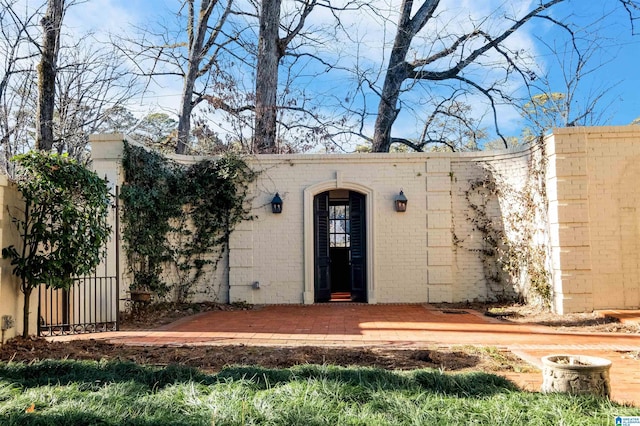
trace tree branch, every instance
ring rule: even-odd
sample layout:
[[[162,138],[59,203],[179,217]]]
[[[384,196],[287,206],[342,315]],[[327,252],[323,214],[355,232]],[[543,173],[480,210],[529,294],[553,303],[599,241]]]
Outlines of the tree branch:
[[[509,148],[508,142],[505,137],[501,132],[499,127],[497,115],[497,111],[494,99],[489,90],[485,89],[476,83],[470,80],[459,76],[454,79],[456,79],[470,85],[480,92],[485,95],[490,102],[491,107],[493,114],[494,123],[495,129],[497,134],[501,139],[505,148]]]
[[[488,43],[475,50],[465,58],[458,62],[452,67],[446,70],[442,71],[411,70],[409,73],[409,78],[430,80],[434,81],[450,79],[458,76],[461,71],[474,62],[477,58],[491,49],[495,48],[512,34],[526,23],[532,18],[537,16],[541,12],[566,0],[552,0],[540,5],[518,20],[509,28],[496,38],[492,38],[488,35],[484,35],[489,41]]]

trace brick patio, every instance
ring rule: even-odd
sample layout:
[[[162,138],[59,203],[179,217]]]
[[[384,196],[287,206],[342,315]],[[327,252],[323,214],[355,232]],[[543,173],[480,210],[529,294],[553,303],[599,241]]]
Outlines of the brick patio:
[[[509,350],[539,368],[541,356],[560,353],[582,354],[607,358],[614,362],[611,370],[612,400],[640,405],[640,360],[634,359],[628,354],[640,351],[640,335],[617,333],[571,333],[558,331],[547,327],[512,324],[486,317],[472,310],[440,309],[425,304],[405,305],[364,305],[345,303],[308,305],[269,305],[246,311],[212,311],[185,318],[156,330],[119,332],[52,338],[61,341],[76,338],[98,338],[121,344],[140,345],[224,345],[237,344],[261,346],[286,346],[309,345],[356,347],[421,348],[428,346],[447,347],[458,345],[477,345],[494,346]],[[503,374],[525,389],[535,391],[541,387],[541,374],[536,372],[527,374],[509,373]],[[633,317],[640,318],[638,313],[617,311],[627,319]]]

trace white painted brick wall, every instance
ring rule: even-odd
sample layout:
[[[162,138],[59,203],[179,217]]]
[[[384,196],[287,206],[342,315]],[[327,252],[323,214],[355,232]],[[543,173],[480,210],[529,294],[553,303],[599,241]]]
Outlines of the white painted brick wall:
[[[511,240],[519,240],[518,229],[510,229],[510,221],[502,221],[502,217],[509,217],[524,207],[512,196],[522,189],[527,183],[532,153],[516,150],[497,155],[486,153],[484,157],[478,157],[471,161],[456,161],[453,167],[454,172],[453,205],[452,211],[454,216],[453,229],[458,242],[454,250],[456,260],[454,268],[457,294],[453,298],[460,300],[493,300],[499,297],[512,296],[521,290],[522,283],[516,282],[509,283],[506,274],[502,274],[505,284],[501,286],[487,281],[487,275],[501,274],[500,267],[479,252],[488,248],[483,235],[472,221],[478,216],[470,210],[470,201],[478,205],[486,205],[487,213],[491,220],[493,228],[503,230]],[[501,188],[508,187],[513,190],[504,191],[507,198],[498,198],[486,191],[482,192],[475,191],[469,192],[469,200],[464,193],[469,191],[471,182],[479,180],[484,181],[488,178],[494,179]],[[540,230],[544,228],[543,218],[538,218]],[[538,239],[544,243],[544,235],[540,235]],[[483,264],[483,258],[488,259]]]
[[[305,189],[323,182],[332,182],[336,188],[359,185],[371,192],[373,237],[368,243],[373,249],[372,300],[377,303],[464,301],[490,299],[481,259],[476,250],[482,248],[482,238],[470,222],[469,206],[464,194],[470,182],[486,174],[486,164],[516,187],[525,182],[528,151],[514,150],[494,153],[451,153],[259,156],[249,159],[251,166],[261,173],[252,190],[252,210],[255,220],[240,224],[232,235],[228,263],[222,262],[215,280],[222,286],[217,293],[228,300],[245,300],[252,303],[303,303],[305,288]],[[553,254],[554,307],[560,313],[604,308],[638,308],[640,302],[640,126],[616,127],[556,129],[545,141],[548,160],[547,185],[549,203],[548,226]],[[123,135],[99,135],[91,138],[94,165],[101,172],[120,180],[119,160]],[[501,216],[518,207],[496,199],[488,204],[495,226],[502,226]],[[407,213],[394,212],[394,199],[402,188],[409,200]],[[276,191],[284,200],[283,214],[272,215],[269,203]],[[197,298],[210,297],[205,289],[198,289]],[[196,157],[178,157],[183,162],[197,161]],[[261,282],[259,291],[252,288],[254,281]]]
[[[262,300],[266,303],[299,303],[303,302],[304,280],[304,221],[303,190],[309,186],[326,181],[354,182],[374,189],[375,209],[373,216],[376,233],[374,241],[367,244],[374,244],[376,284],[374,290],[377,302],[399,302],[426,301],[426,250],[427,246],[425,180],[425,159],[399,155],[389,161],[385,156],[368,155],[339,156],[260,156],[251,163],[261,173],[255,188],[253,209],[258,212],[262,206],[269,203],[276,191],[283,197],[283,214],[275,215],[264,209],[253,223],[253,233],[265,238],[254,238],[251,252],[253,267],[252,279],[261,283],[260,290],[248,290],[250,282],[235,282],[231,265],[232,299]],[[407,213],[397,213],[394,209],[394,200],[402,188],[409,200]],[[231,251],[231,256],[248,256],[250,253]],[[235,234],[230,244],[235,244]]]
[[[610,308],[623,308],[634,309],[640,307],[640,222],[640,160],[640,127],[636,126],[556,129],[553,136],[547,137],[547,148],[553,168],[549,174],[550,202],[550,225],[554,264],[554,278],[557,291],[556,308],[559,312],[574,312]]]

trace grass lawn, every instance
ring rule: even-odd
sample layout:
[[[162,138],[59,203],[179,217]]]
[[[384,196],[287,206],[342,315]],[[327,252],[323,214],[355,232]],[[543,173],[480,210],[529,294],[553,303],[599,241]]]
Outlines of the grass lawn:
[[[284,369],[267,369],[256,367],[229,367],[216,374],[207,374],[192,368],[173,366],[158,368],[117,361],[104,362],[64,360],[29,363],[0,363],[0,424],[5,425],[264,425],[525,425],[614,425],[614,416],[640,416],[640,410],[591,397],[574,397],[523,392],[501,377],[483,373],[446,374],[436,370],[418,370],[398,372],[369,368],[350,368],[308,365]]]

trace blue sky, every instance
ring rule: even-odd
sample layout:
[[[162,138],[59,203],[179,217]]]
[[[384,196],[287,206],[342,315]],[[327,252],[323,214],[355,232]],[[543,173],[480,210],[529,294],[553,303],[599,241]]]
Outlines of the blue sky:
[[[615,125],[626,125],[640,116],[640,74],[638,70],[640,66],[640,21],[636,21],[635,36],[632,32],[627,13],[614,1],[597,1],[593,2],[571,2],[558,8],[558,13],[572,13],[576,15],[574,21],[585,26],[597,16],[605,16],[602,21],[593,28],[599,35],[601,47],[597,55],[593,57],[591,67],[597,68],[592,75],[587,78],[583,88],[585,92],[591,89],[611,87],[602,103],[608,106],[611,113],[610,124]]]
[[[640,21],[636,22],[638,35],[632,35],[628,15],[619,9],[615,0],[589,2],[573,0],[553,10],[552,15],[557,18],[573,13],[572,20],[580,25],[585,26],[599,16],[607,15],[596,27],[590,27],[589,32],[596,32],[602,48],[591,60],[589,66],[596,69],[581,82],[580,90],[583,96],[603,90],[607,93],[599,103],[605,109],[605,124],[626,125],[640,115]],[[175,10],[179,0],[90,0],[73,8],[65,19],[74,32],[94,31],[97,37],[102,37],[108,32],[119,34],[130,33],[133,25],[152,26],[155,21],[170,19],[170,11]],[[556,90],[562,90],[561,77],[553,63],[555,58],[543,47],[538,38],[551,42],[558,36],[558,30],[539,19],[516,35],[512,42],[530,53],[541,73],[548,73]],[[387,43],[393,28],[390,24],[386,30],[369,16],[354,17],[354,35],[366,41],[359,50],[361,63],[380,64],[387,53],[383,48],[386,39]],[[180,82],[176,79],[163,79],[160,85],[152,86],[152,92],[138,98],[131,104],[138,111],[162,110],[170,113],[177,111]],[[307,89],[312,93],[336,95],[347,92],[354,80],[344,73],[328,76],[314,75],[307,80]],[[510,3],[503,1],[488,1],[484,2],[443,0],[449,6],[452,14],[475,9],[480,16],[487,9]],[[518,135],[523,123],[515,111],[504,108],[500,110],[501,125],[506,135]],[[404,136],[416,135],[417,130],[413,116],[407,114],[399,117],[394,131]],[[489,124],[491,120],[486,107],[480,97],[471,97],[470,101],[477,110],[478,118]],[[388,0],[380,3],[393,10],[401,2]],[[370,93],[365,99],[374,109],[378,99]],[[351,56],[344,52],[338,53],[347,60],[355,61],[355,53]],[[536,3],[532,0],[512,3],[528,5]],[[419,104],[421,95],[417,92],[412,100]],[[323,16],[317,16],[315,24],[321,25]],[[313,68],[317,65],[311,65],[309,74],[313,74]]]

